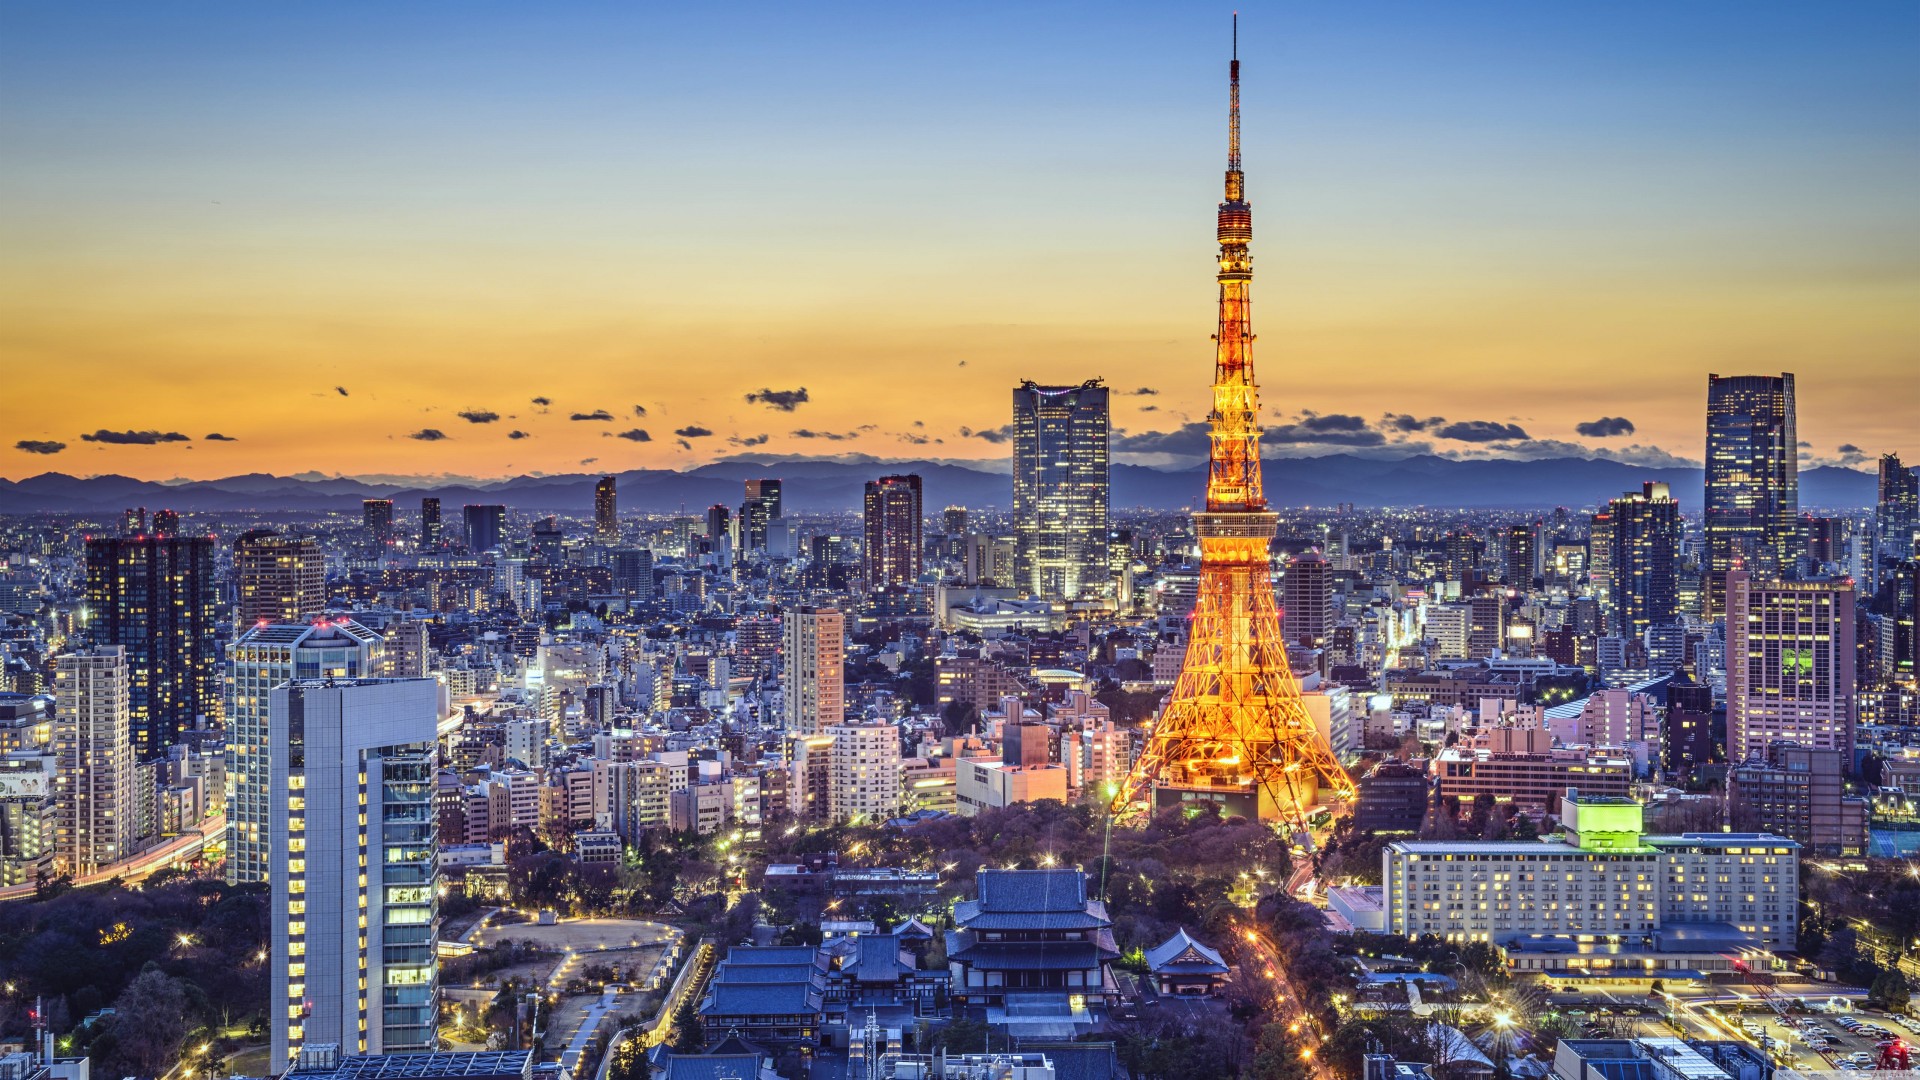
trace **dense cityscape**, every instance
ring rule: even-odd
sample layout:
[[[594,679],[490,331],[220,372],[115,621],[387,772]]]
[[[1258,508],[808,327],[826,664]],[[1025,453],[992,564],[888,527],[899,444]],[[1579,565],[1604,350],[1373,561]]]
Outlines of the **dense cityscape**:
[[[235,477],[221,485],[43,474],[0,489],[0,1080],[269,1077],[291,1080],[1142,1080],[1792,1080],[1911,1069],[1920,894],[1920,477],[1894,447],[1849,447],[1853,501],[1816,499],[1798,391],[1833,370],[1706,375],[1693,404],[1705,466],[1638,464],[1605,496],[1483,498],[1400,502],[1302,499],[1272,475],[1252,321],[1254,228],[1243,142],[1238,17],[1227,71],[1212,360],[1169,365],[1152,394],[1206,401],[1202,466],[1165,471],[1187,493],[1180,509],[1117,499],[1120,388],[1094,370],[1001,387],[1000,458],[970,472],[946,461],[744,458],[699,482],[727,496],[702,509],[660,497],[667,469],[547,476],[535,487],[399,477]],[[809,392],[760,388],[744,402],[791,414]],[[101,429],[90,443],[186,437]],[[1208,201],[1210,163],[1194,162],[1193,200]],[[22,438],[19,453],[57,455],[67,444]]]

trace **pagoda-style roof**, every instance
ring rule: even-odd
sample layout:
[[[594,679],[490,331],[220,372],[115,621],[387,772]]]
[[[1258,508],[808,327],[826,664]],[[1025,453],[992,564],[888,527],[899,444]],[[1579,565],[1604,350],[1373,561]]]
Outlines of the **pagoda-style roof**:
[[[1165,942],[1145,954],[1149,970],[1156,974],[1226,974],[1229,969],[1219,953],[1195,940],[1182,927]]]
[[[864,935],[857,940],[857,949],[842,966],[842,973],[857,983],[880,984],[895,984],[903,976],[915,970],[913,965],[903,960],[900,941],[895,935]]]
[[[1111,925],[1104,904],[1086,899],[1086,875],[1075,869],[1014,870],[982,868],[976,878],[979,899],[955,904],[955,919],[958,924],[971,930],[1091,930]]]

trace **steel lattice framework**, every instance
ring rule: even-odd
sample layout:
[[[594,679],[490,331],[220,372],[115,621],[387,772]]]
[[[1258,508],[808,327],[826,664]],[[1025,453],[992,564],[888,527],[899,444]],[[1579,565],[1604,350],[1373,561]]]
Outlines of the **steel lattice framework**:
[[[1183,668],[1136,764],[1111,804],[1115,814],[1132,814],[1179,799],[1220,799],[1233,812],[1266,820],[1300,821],[1324,791],[1333,799],[1348,800],[1355,785],[1314,726],[1288,662],[1271,575],[1270,544],[1277,531],[1277,515],[1268,510],[1262,487],[1258,388],[1254,380],[1250,315],[1252,209],[1245,199],[1240,150],[1239,67],[1236,47],[1230,70],[1229,154],[1224,201],[1218,208],[1219,309],[1206,510],[1195,517],[1202,557],[1199,587]]]

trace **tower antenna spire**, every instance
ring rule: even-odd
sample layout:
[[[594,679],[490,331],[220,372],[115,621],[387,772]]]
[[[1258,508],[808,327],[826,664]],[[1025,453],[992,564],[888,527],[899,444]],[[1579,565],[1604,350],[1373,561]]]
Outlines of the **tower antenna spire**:
[[[1240,106],[1239,63],[1237,56],[1237,10],[1233,15],[1232,28],[1232,58],[1230,64],[1230,104],[1228,172],[1236,174],[1241,171]],[[1229,199],[1238,198],[1230,190]]]

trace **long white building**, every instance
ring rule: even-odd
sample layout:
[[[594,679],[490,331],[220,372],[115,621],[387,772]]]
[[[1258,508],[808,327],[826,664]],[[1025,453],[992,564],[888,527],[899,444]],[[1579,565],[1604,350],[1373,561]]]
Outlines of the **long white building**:
[[[1643,806],[1628,799],[1583,797],[1575,793],[1563,800],[1564,842],[1401,841],[1388,846],[1383,855],[1386,932],[1413,937],[1431,934],[1452,942],[1487,942],[1503,949],[1515,971],[1621,974],[1730,969],[1733,958],[1761,959],[1765,952],[1796,947],[1799,845],[1768,834],[1715,833],[1650,836],[1643,833]]]
[[[56,781],[56,861],[65,873],[78,877],[134,855],[136,808],[135,769],[130,712],[130,673],[124,646],[110,645],[65,654],[56,659],[54,746],[58,761]]]

